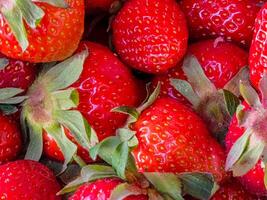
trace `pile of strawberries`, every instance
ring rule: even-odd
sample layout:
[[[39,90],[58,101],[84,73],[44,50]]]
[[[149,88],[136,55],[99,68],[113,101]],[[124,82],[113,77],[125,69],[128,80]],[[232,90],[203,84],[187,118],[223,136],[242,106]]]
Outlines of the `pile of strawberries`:
[[[267,0],[76,0],[0,0],[0,200],[195,200],[263,200],[267,198]]]

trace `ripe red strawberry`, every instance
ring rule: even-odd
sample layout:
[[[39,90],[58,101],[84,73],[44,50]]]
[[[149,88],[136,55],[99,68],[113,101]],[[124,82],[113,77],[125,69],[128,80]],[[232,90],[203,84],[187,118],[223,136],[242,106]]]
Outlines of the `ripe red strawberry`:
[[[85,184],[80,187],[74,194],[74,195],[69,198],[69,200],[75,200],[90,199],[94,200],[98,199],[105,200],[109,200],[112,192],[116,187],[117,186],[122,183],[122,181],[118,179],[112,178],[114,179],[108,178],[104,179],[101,179],[94,182]],[[125,198],[122,199],[124,200],[148,200],[148,196],[144,195],[132,195]]]
[[[259,87],[258,86],[259,81],[263,75],[263,73],[267,66],[266,65],[266,58],[267,54],[266,52],[266,48],[267,42],[266,44],[267,30],[266,24],[267,12],[267,4],[265,4],[262,9],[259,13],[256,19],[255,25],[255,29],[253,39],[250,50],[249,64],[250,68],[250,78],[252,83],[255,87]]]
[[[0,59],[4,59],[3,63],[4,62],[5,62],[4,66],[0,67],[0,75],[1,79],[0,84],[0,88],[12,87],[19,88],[26,90],[33,82],[36,76],[37,72],[37,67],[33,64],[26,62],[20,61],[18,60],[8,59],[4,56],[0,54]]]
[[[9,57],[17,59],[24,60],[36,63],[41,62],[47,62],[63,60],[72,55],[77,48],[83,33],[84,23],[84,0],[68,0],[52,1],[48,3],[41,2],[39,3],[35,3],[30,0],[26,0],[20,4],[10,0],[0,2],[0,30],[1,31],[0,38],[0,51]],[[21,14],[25,23],[26,21],[24,30],[24,22],[17,17]],[[27,13],[35,13],[31,15],[27,15]]]
[[[139,171],[144,172],[171,172],[175,173],[186,172],[207,172],[213,174],[218,182],[222,181],[226,178],[226,174],[224,170],[225,157],[223,149],[220,146],[210,135],[204,122],[188,107],[171,98],[160,98],[154,102],[154,104],[142,112],[136,123],[133,124],[132,129],[136,132],[136,136],[139,142],[138,146],[132,151]]]
[[[99,140],[115,134],[116,129],[124,125],[127,116],[117,113],[112,113],[111,110],[115,107],[127,105],[130,106],[137,106],[142,100],[144,87],[138,87],[140,86],[128,68],[122,64],[112,52],[107,48],[97,44],[89,42],[82,42],[80,48],[81,52],[52,68],[47,72],[43,72],[30,88],[28,94],[29,97],[23,105],[23,115],[27,123],[38,137],[33,137],[30,139],[38,140],[39,145],[35,145],[31,141],[32,146],[28,147],[28,152],[25,158],[32,158],[36,161],[41,156],[42,150],[41,141],[44,145],[44,153],[49,157],[61,161],[70,162],[73,156],[77,153],[85,162],[91,162],[88,151],[96,141],[94,132],[87,128],[87,122],[93,127]],[[32,149],[38,148],[34,151],[39,153],[32,153]],[[89,55],[85,54],[88,50]],[[40,136],[43,135],[43,141]]]
[[[248,79],[248,71],[245,67],[247,64],[247,53],[236,45],[226,42],[221,38],[216,38],[218,39],[198,42],[189,46],[188,55],[184,60],[183,64],[179,64],[177,67],[172,69],[167,73],[163,75],[156,76],[153,81],[154,88],[159,81],[162,85],[161,96],[169,96],[187,104],[191,103],[191,105],[196,111],[205,121],[208,125],[210,131],[217,139],[220,143],[224,144],[224,138],[231,120],[231,116],[236,111],[234,110],[230,113],[225,101],[225,95],[222,91],[226,89],[239,96],[237,85],[241,79]],[[235,103],[236,107],[239,103],[236,97]],[[190,91],[189,87],[193,88]]]
[[[0,164],[13,160],[17,157],[20,152],[22,148],[22,144],[21,133],[16,122],[5,116],[1,113],[0,114]]]
[[[243,189],[239,182],[235,181],[237,180],[232,179],[226,183],[224,183],[211,199],[212,200],[256,200],[257,198],[251,196],[247,191]]]
[[[209,1],[197,0],[181,0],[181,6],[187,18],[191,38],[198,39],[209,38],[213,38],[219,36],[223,36],[227,39],[244,45],[249,46],[251,42],[253,33],[254,22],[257,14],[260,9],[261,0],[230,0],[226,1],[222,0]]]
[[[175,0],[165,0],[161,1],[151,0],[150,1],[144,0],[129,0],[124,5],[116,17],[112,24],[113,32],[113,42],[116,50],[124,62],[130,66],[141,71],[149,73],[162,73],[175,66],[183,57],[186,51],[187,47],[188,33],[185,18],[178,4]]]
[[[267,107],[266,102],[266,95],[267,77],[265,73],[259,83],[261,95],[261,99],[255,90],[247,83],[242,83],[240,86],[241,93],[245,101],[237,110],[236,114],[231,123],[226,139],[226,145],[228,153],[226,164],[226,169],[233,171],[233,175],[237,177],[247,190],[253,194],[266,197],[267,195],[267,184],[264,180],[266,175],[265,147],[266,143],[266,111]]]
[[[228,42],[223,41],[221,38],[214,40],[207,40],[198,42],[190,45],[188,49],[188,53],[194,55],[198,60],[208,79],[214,84],[217,89],[222,89],[232,79],[240,70],[244,66],[248,65],[248,54],[243,50],[237,46]],[[176,67],[172,69],[167,73],[163,75],[159,75],[154,78],[153,83],[154,87],[156,87],[157,83],[161,81],[161,96],[166,96],[166,95],[181,101],[186,102],[182,96],[170,83],[170,79],[180,79],[185,80],[187,79],[183,72],[182,67],[182,63],[179,63]]]
[[[59,200],[62,198],[55,194],[60,190],[60,186],[57,182],[56,178],[50,170],[45,166],[39,163],[34,161],[21,160],[19,161],[11,162],[4,165],[0,166],[0,198],[6,200],[28,200],[32,199],[37,200],[43,200],[44,198],[48,200]]]
[[[264,170],[263,163],[260,159],[257,164],[243,176],[242,177],[238,177],[239,181],[243,184],[245,188],[253,194],[262,195],[266,196],[267,194],[266,187],[265,189],[264,182]],[[245,127],[240,127],[238,123],[238,122],[236,115],[233,119],[231,124],[229,128],[229,131],[226,137],[226,144],[227,152],[229,152],[233,146],[234,143],[243,135],[245,131]],[[244,107],[245,105],[246,109],[250,109],[248,105],[245,102]]]
[[[83,71],[78,81],[71,86],[76,88],[80,95],[80,101],[78,109],[85,117],[89,123],[95,130],[97,133],[99,140],[103,139],[114,134],[117,128],[123,126],[126,120],[126,116],[121,114],[109,112],[114,108],[122,105],[137,106],[142,102],[144,95],[144,86],[140,84],[131,73],[131,71],[120,62],[116,56],[107,48],[98,44],[89,42],[84,42],[79,46],[82,48],[86,47],[89,51],[89,55],[85,62]]]

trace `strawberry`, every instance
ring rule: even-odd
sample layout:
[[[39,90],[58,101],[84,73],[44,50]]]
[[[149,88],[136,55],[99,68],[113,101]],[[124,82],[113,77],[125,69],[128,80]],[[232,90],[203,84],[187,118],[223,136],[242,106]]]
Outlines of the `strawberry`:
[[[81,42],[81,48],[85,47],[89,49],[89,55],[85,62],[83,71],[78,81],[71,86],[76,88],[80,95],[80,101],[78,109],[85,117],[95,130],[98,136],[99,140],[103,139],[114,134],[117,128],[123,126],[126,120],[126,116],[116,113],[112,113],[109,111],[115,107],[126,105],[131,106],[137,106],[142,102],[144,95],[143,85],[139,84],[128,69],[114,56],[110,50],[98,44],[89,42]]]
[[[25,99],[19,99],[19,103],[24,101],[22,108],[22,121],[24,125],[29,127],[30,141],[25,158],[39,161],[43,151],[49,157],[60,161],[64,161],[64,167],[73,159],[81,165],[85,164],[81,161],[90,162],[89,149],[98,141],[97,137],[101,140],[108,136],[115,134],[116,129],[125,123],[127,116],[117,113],[109,112],[112,108],[125,105],[134,106],[138,105],[142,100],[143,94],[139,84],[129,70],[107,48],[97,44],[89,42],[83,42],[80,47],[79,52],[63,62],[51,67],[47,67],[42,71],[37,79],[29,89]],[[7,103],[12,102],[13,98],[4,100]],[[92,124],[92,128],[88,123]]]
[[[242,95],[245,100],[238,108],[236,114],[231,123],[226,139],[226,145],[228,154],[226,164],[226,169],[232,171],[234,176],[236,176],[248,191],[259,196],[267,196],[267,186],[265,181],[266,171],[265,149],[266,139],[266,96],[267,76],[265,73],[263,77],[259,82],[261,94],[261,99],[253,88],[248,83],[244,82],[240,84],[240,90]]]
[[[8,200],[28,200],[32,199],[37,200],[43,200],[44,198],[48,200],[60,200],[61,198],[55,194],[60,190],[60,186],[57,182],[56,178],[50,170],[45,166],[35,161],[19,160],[20,161],[11,162],[4,165],[0,166],[0,195],[1,199]]]
[[[34,63],[43,62],[60,61],[72,55],[78,46],[84,29],[84,0],[65,0],[40,2],[36,3],[31,0],[26,0],[22,2],[23,3],[10,0],[0,1],[0,44],[0,52],[9,57]]]
[[[251,42],[253,33],[254,22],[258,12],[260,9],[261,0],[227,0],[229,1],[221,0],[210,1],[196,0],[181,0],[181,7],[185,14],[187,18],[191,38],[195,39],[212,38],[220,36],[224,36],[228,40],[244,45],[249,46]]]
[[[256,198],[251,196],[237,181],[233,179],[233,180],[228,181],[228,182],[223,184],[220,188],[211,199],[212,200],[255,200]]]
[[[22,144],[21,133],[15,121],[14,121],[0,113],[0,164],[13,160],[17,157],[20,152],[22,148]]]
[[[263,73],[266,68],[266,45],[267,29],[265,20],[267,17],[267,4],[265,4],[259,13],[256,19],[255,25],[255,29],[252,43],[250,49],[249,63],[250,69],[250,78],[253,85],[257,88],[258,86],[259,81],[263,75]]]
[[[217,89],[221,89],[240,71],[242,67],[248,65],[248,54],[243,50],[237,46],[231,43],[223,41],[220,37],[215,40],[206,40],[195,43],[190,45],[188,49],[188,53],[195,56],[199,62],[205,74],[210,81],[214,84]],[[168,73],[161,75],[156,76],[153,80],[154,88],[158,82],[161,82],[161,96],[165,96],[167,95],[178,100],[186,101],[182,96],[170,83],[170,79],[179,79],[186,80],[187,78],[184,74],[182,68],[182,63],[179,63],[175,68],[171,69]]]
[[[112,192],[119,184],[123,183],[120,179],[112,178],[114,179],[108,178],[104,179],[101,179],[94,182],[85,184],[80,187],[74,194],[74,195],[69,198],[69,200],[75,200],[90,199],[94,199],[109,200]],[[122,199],[124,200],[148,200],[148,196],[144,195],[132,195],[125,198]]]
[[[124,5],[115,18],[112,24],[113,34],[113,41],[116,51],[124,62],[130,66],[141,71],[149,73],[162,73],[175,66],[183,57],[186,51],[187,47],[188,33],[185,18],[178,4],[175,0],[165,0],[161,1],[151,0],[129,0]]]
[[[33,82],[36,76],[37,72],[37,67],[33,64],[26,62],[21,61],[12,59],[9,59],[4,56],[0,54],[0,59],[3,63],[3,64],[0,68],[0,75],[1,79],[0,84],[0,88],[12,87],[19,88],[26,90]]]
[[[155,101],[154,104],[142,112],[137,121],[132,126],[132,130],[136,131],[136,136],[139,142],[138,146],[132,151],[139,171],[144,172],[171,172],[175,173],[186,172],[207,172],[213,174],[218,182],[226,178],[226,174],[224,170],[225,155],[223,150],[217,142],[211,137],[207,128],[203,121],[188,107],[187,107],[175,100],[165,97],[167,98],[161,98]]]
[[[236,45],[226,42],[221,37],[216,39],[203,41],[190,45],[188,51],[188,56],[184,59],[184,63],[179,65],[163,75],[156,76],[153,81],[154,88],[159,81],[162,85],[161,96],[169,96],[187,104],[191,103],[191,105],[204,120],[207,123],[210,130],[220,143],[224,144],[224,138],[231,120],[231,115],[236,111],[233,109],[229,110],[227,106],[226,97],[232,93],[238,96],[239,92],[236,86],[240,79],[248,80],[248,71],[245,67],[247,64],[247,53]],[[239,101],[235,96],[235,101],[232,105],[238,106]]]

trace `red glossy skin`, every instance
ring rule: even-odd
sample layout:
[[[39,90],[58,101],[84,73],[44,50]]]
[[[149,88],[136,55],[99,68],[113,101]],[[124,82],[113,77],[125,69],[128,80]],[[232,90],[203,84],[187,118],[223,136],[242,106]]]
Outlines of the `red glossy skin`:
[[[140,84],[131,73],[129,69],[119,61],[117,57],[107,48],[98,44],[90,42],[82,42],[79,49],[83,49],[86,47],[89,51],[89,55],[85,62],[83,71],[78,81],[71,86],[77,89],[79,93],[79,104],[78,109],[83,115],[94,129],[95,130],[100,141],[107,137],[115,134],[116,129],[124,125],[128,116],[112,112],[110,110],[116,107],[127,105],[136,107],[141,103],[144,97],[144,86]],[[58,160],[62,160],[62,154],[59,156],[59,151],[55,142],[50,140],[52,138],[44,137],[45,147],[44,146],[45,151],[48,156]],[[88,156],[82,156],[87,153],[80,154],[86,161],[90,161]],[[81,149],[81,153],[85,151]]]
[[[267,36],[267,28],[266,24],[267,16],[267,4],[265,4],[261,11],[259,13],[256,19],[254,35],[250,50],[249,64],[250,66],[250,78],[253,85],[257,88],[258,86],[259,81],[267,67],[267,62],[266,58],[267,54],[267,48],[266,50],[267,44],[266,38]]]
[[[14,121],[0,113],[0,164],[2,164],[15,159],[19,154],[21,152],[22,146],[22,141],[20,129],[18,128],[18,124]]]
[[[39,163],[34,161],[21,160],[19,161],[11,162],[4,165],[0,166],[0,198],[4,200],[44,200],[44,198],[47,200],[59,200],[62,198],[55,194],[60,190],[60,186],[57,182],[56,178],[53,174],[52,171],[45,166]]]
[[[265,189],[264,182],[264,170],[261,165],[261,159],[255,166],[254,168],[250,170],[247,174],[239,178],[238,178],[244,187],[252,194],[262,196],[267,196],[267,190]],[[238,122],[236,117],[235,115],[230,125],[229,130],[226,136],[225,141],[225,142],[227,150],[228,153],[235,142],[236,142],[238,138],[242,136],[245,131],[245,129],[241,127],[239,127]],[[247,104],[243,104],[245,107],[245,109],[249,109],[249,107]]]
[[[212,200],[255,200],[258,199],[254,197],[254,198],[240,185],[240,183],[233,179],[229,181],[221,186],[220,188],[211,199]]]
[[[218,89],[222,89],[239,71],[243,67],[248,65],[248,56],[247,52],[232,43],[221,41],[219,39],[215,40],[207,40],[195,43],[189,46],[188,52],[196,57],[200,63],[206,75],[209,79]],[[170,85],[170,78],[180,79],[187,80],[181,68],[183,63],[179,63],[176,67],[172,69],[167,73],[163,75],[157,75],[153,80],[154,88],[160,80],[162,86],[161,89],[161,96],[169,96],[183,102],[187,102],[181,95],[174,87]]]
[[[68,9],[59,8],[49,5],[45,3],[35,3],[44,9],[45,15],[40,23],[37,28],[33,30],[27,26],[26,29],[28,34],[29,46],[24,53],[16,40],[7,23],[2,14],[0,14],[0,32],[1,30],[0,39],[0,51],[7,56],[13,58],[27,61],[35,63],[44,62],[58,61],[63,60],[68,57],[72,55],[77,48],[83,33],[84,25],[84,0],[66,0],[66,3],[68,3],[69,7]]]
[[[144,111],[142,113],[137,122],[133,125],[139,144],[133,152],[139,171],[144,172],[172,172],[174,173],[200,171],[198,172],[208,172],[213,174],[218,182],[222,181],[227,176],[224,170],[225,160],[225,155],[222,148],[211,136],[205,124],[189,107],[187,107],[175,100],[170,98],[160,98],[154,102],[154,104]]]
[[[1,76],[0,84],[0,88],[12,87],[19,88],[26,90],[33,82],[35,78],[37,73],[37,69],[36,65],[30,63],[17,60],[9,59],[9,63],[5,68],[1,69],[0,70],[0,78]],[[4,58],[6,57],[0,54],[0,58]]]
[[[181,0],[181,7],[185,14],[188,22],[190,33],[190,38],[198,39],[213,38],[219,36],[223,36],[229,40],[236,42],[243,45],[249,46],[251,42],[253,33],[254,22],[260,7],[261,0],[215,0],[211,1],[195,0]]]
[[[82,200],[86,199],[91,200],[109,200],[112,192],[115,187],[124,182],[118,179],[101,179],[92,183],[88,183],[81,186],[74,194],[74,195],[69,198],[69,200]],[[148,197],[144,195],[132,195],[130,196],[123,199],[125,200],[148,200]]]
[[[164,0],[160,1],[154,0],[149,1],[143,0],[129,0],[124,5],[116,17],[112,25],[113,31],[113,42],[116,50],[124,62],[130,66],[141,71],[149,73],[162,73],[175,66],[183,57],[186,51],[187,47],[188,33],[185,18],[178,4],[175,0]]]

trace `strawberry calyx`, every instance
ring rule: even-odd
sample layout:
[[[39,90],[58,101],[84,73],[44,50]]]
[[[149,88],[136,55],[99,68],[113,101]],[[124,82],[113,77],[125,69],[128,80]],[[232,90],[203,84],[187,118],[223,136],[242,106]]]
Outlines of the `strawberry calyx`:
[[[18,111],[16,104],[22,103],[22,102],[29,97],[23,95],[19,96],[16,96],[23,93],[24,91],[24,90],[17,88],[3,88],[1,89],[0,90],[0,110],[3,114],[7,115],[12,114]]]
[[[75,110],[79,103],[79,94],[75,89],[70,87],[75,82],[78,80],[83,70],[83,64],[88,55],[88,51],[85,50],[54,66],[46,68],[43,71],[27,92],[27,98],[22,104],[21,123],[24,130],[25,137],[29,137],[29,142],[25,158],[38,161],[41,157],[43,150],[43,133],[44,131],[55,140],[63,154],[65,159],[62,170],[66,169],[67,164],[73,159],[83,166],[84,162],[76,155],[77,147],[65,134],[65,129],[68,129],[77,143],[89,151],[89,150],[94,144],[98,142],[96,134],[79,111]]]
[[[223,89],[218,90],[212,82],[208,79],[196,57],[192,55],[187,55],[185,59],[182,67],[188,81],[177,79],[170,79],[171,85],[188,100],[196,111],[207,123],[210,130],[213,134],[216,139],[222,144],[224,143],[224,139],[230,123],[231,118],[240,102],[238,98],[239,94],[239,91],[236,85],[240,80],[248,80],[248,71],[247,67],[242,68],[236,76],[232,80],[228,82]]]
[[[33,2],[37,2],[47,3],[53,6],[55,6],[63,8],[67,8],[68,6],[64,0],[33,0],[35,1],[29,0],[0,0],[0,12],[2,13],[19,44],[23,52],[24,51],[25,51],[29,45],[29,41],[28,41],[26,28],[24,22],[25,21],[28,26],[33,29],[35,29],[41,21],[45,14],[43,10]]]
[[[226,162],[226,170],[232,171],[234,176],[242,176],[249,172],[257,163],[261,160],[265,173],[264,181],[267,189],[267,167],[266,169],[267,159],[266,149],[267,141],[267,128],[266,124],[267,116],[267,95],[267,74],[265,71],[263,76],[259,83],[259,90],[261,93],[261,99],[260,97],[255,89],[247,82],[240,82],[240,91],[242,96],[249,107],[249,109],[245,109],[245,106],[241,104],[237,109],[236,114],[238,121],[239,126],[244,128],[246,130],[243,134],[234,144],[230,150]]]
[[[218,189],[218,187],[214,181],[213,177],[211,175],[202,173],[179,173],[181,174],[149,172],[151,173],[135,173],[135,179],[122,179],[123,183],[119,184],[112,192],[110,198],[112,200],[124,199],[125,198],[132,195],[148,195],[150,200],[168,199],[173,200],[184,200],[183,195],[188,194],[198,199],[209,199]],[[80,174],[76,179],[68,183],[58,194],[60,195],[68,193],[73,192],[81,186],[86,183],[92,183],[97,180],[101,179],[110,178],[120,178],[117,174],[115,170],[110,166],[104,165],[87,165],[81,169]]]

